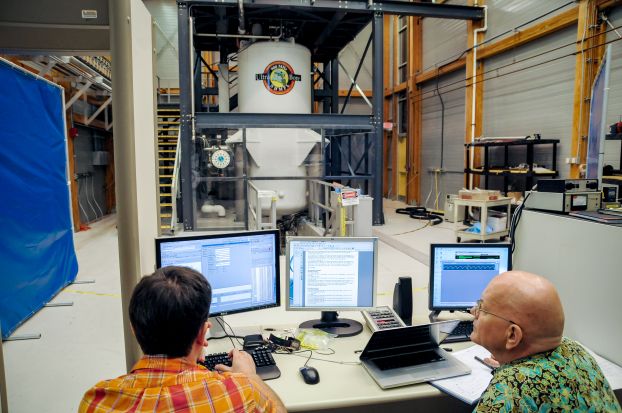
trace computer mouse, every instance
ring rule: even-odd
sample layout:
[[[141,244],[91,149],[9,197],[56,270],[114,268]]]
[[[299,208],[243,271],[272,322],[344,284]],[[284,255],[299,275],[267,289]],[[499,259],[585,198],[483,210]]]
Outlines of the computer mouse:
[[[313,367],[309,367],[305,366],[300,368],[300,371],[304,381],[308,384],[316,384],[320,381],[318,370]]]

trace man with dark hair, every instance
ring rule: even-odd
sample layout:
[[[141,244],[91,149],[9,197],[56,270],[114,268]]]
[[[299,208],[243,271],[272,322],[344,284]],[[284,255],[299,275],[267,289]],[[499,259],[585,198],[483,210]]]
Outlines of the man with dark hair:
[[[138,342],[145,355],[139,360],[130,373],[115,379],[102,381],[86,392],[79,406],[79,412],[173,412],[182,411],[227,413],[232,412],[286,412],[285,407],[273,390],[256,374],[254,362],[249,354],[235,349],[230,352],[232,367],[217,365],[218,372],[213,372],[196,363],[202,358],[202,349],[208,345],[205,337],[210,325],[208,318],[211,301],[211,286],[201,274],[189,268],[172,266],[159,269],[149,276],[144,277],[135,288],[130,301],[129,314],[132,327]]]

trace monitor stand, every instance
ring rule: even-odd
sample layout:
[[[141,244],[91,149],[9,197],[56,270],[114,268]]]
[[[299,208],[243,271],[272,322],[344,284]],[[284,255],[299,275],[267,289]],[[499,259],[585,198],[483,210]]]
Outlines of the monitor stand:
[[[363,327],[361,323],[355,320],[349,319],[339,319],[336,311],[321,311],[321,319],[317,319],[306,321],[299,325],[300,328],[315,328],[320,329],[328,333],[337,335],[339,337],[347,337],[356,335],[362,332]]]
[[[438,316],[439,316],[441,311],[439,310],[435,310],[430,312],[429,317],[430,322],[437,322],[438,320]]]
[[[227,336],[228,334],[224,329],[224,322],[222,316],[215,317],[210,317],[209,320],[211,322],[211,326],[208,332],[208,338],[222,338]]]

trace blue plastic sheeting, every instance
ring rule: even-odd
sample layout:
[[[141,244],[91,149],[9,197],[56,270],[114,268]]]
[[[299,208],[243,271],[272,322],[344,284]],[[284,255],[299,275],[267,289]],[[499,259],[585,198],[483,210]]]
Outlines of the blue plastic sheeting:
[[[0,179],[2,186],[2,194],[0,204],[0,320],[3,339],[7,338],[17,327],[49,301],[63,288],[75,280],[78,269],[74,248],[67,174],[67,160],[62,89],[10,65],[0,59],[0,84],[2,88],[0,95]]]

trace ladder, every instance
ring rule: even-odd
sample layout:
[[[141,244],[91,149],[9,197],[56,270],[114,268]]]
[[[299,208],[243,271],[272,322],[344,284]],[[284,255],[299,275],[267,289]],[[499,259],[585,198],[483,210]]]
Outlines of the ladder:
[[[176,198],[178,159],[179,155],[178,144],[180,124],[180,113],[179,106],[167,104],[159,104],[157,111],[157,130],[156,136],[158,159],[159,216],[160,228],[160,234],[173,234],[175,230],[176,216]]]

